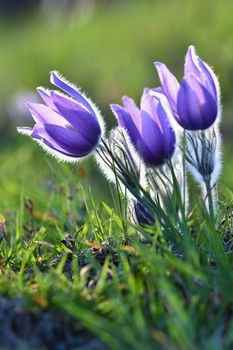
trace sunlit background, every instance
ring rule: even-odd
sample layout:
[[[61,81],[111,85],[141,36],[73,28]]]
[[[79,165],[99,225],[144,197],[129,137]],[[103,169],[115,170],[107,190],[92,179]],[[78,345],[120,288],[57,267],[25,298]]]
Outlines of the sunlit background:
[[[51,169],[58,169],[51,157],[46,157],[36,144],[29,139],[16,133],[16,126],[31,125],[31,119],[24,106],[25,100],[38,101],[35,88],[40,85],[49,87],[49,71],[58,70],[70,80],[83,88],[102,110],[109,128],[116,124],[109,108],[109,103],[120,102],[122,95],[129,95],[138,102],[143,88],[159,86],[159,80],[153,65],[154,60],[164,61],[178,77],[182,79],[184,58],[188,45],[194,44],[200,57],[213,66],[220,80],[222,92],[223,110],[222,132],[224,143],[223,149],[224,167],[222,182],[229,187],[233,187],[232,165],[233,161],[232,147],[233,113],[233,1],[221,0],[95,0],[0,0],[0,150],[0,209],[5,209],[18,204],[20,196],[33,196],[38,192],[43,198],[43,190],[50,188]],[[83,166],[73,167],[73,171],[87,183],[92,182],[94,188],[101,189],[103,182],[93,163],[85,162]]]

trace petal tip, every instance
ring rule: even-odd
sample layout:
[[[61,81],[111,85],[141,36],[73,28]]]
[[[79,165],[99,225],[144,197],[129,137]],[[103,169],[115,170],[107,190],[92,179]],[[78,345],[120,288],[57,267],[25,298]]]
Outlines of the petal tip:
[[[42,92],[46,92],[47,89],[42,86],[39,86],[35,89],[39,92],[42,91]]]
[[[188,46],[188,51],[195,51],[195,46],[192,44]]]
[[[29,101],[25,102],[25,105],[27,109],[30,109],[32,107],[33,103],[31,102],[27,102]]]
[[[55,79],[58,78],[62,79],[62,75],[56,70],[52,70],[54,71],[50,71],[50,82],[55,85],[54,82],[55,84]]]
[[[122,102],[123,102],[130,99],[127,95],[123,95],[122,98]]]
[[[37,107],[35,106],[40,104],[37,103],[28,101],[24,103],[26,104],[25,105],[28,110],[31,110],[35,108],[33,107]]]
[[[116,104],[109,104],[110,108],[113,112],[115,112],[121,108],[122,108],[120,105]]]
[[[143,89],[143,94],[149,94],[150,89],[146,87]]]
[[[153,62],[153,63],[156,69],[158,69],[160,67],[166,65],[164,63],[159,61],[157,61]]]
[[[59,75],[59,72],[56,70],[52,70],[51,72],[50,70],[50,75]]]
[[[41,97],[45,95],[47,95],[49,98],[50,92],[50,90],[42,86],[37,87],[36,89],[38,93]]]
[[[197,62],[197,56],[198,58],[195,47],[194,45],[189,45],[187,51],[186,55],[186,62],[188,62],[187,60],[189,60],[190,59],[195,65],[197,64],[196,60]]]

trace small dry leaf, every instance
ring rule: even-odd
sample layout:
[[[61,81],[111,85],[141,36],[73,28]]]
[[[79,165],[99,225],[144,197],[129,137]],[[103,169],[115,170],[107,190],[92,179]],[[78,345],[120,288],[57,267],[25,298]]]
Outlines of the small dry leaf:
[[[80,165],[79,168],[79,176],[82,178],[86,177],[85,176],[85,170],[84,166]]]
[[[38,290],[40,287],[38,283],[34,283],[30,285],[30,288],[34,290]]]
[[[105,247],[104,246],[100,244],[96,243],[93,243],[86,241],[85,240],[84,244],[89,247],[96,249],[100,249]]]
[[[35,295],[33,299],[35,302],[35,303],[39,305],[43,308],[47,308],[49,303],[48,301],[49,300],[39,295]]]
[[[126,246],[123,247],[123,250],[127,251],[129,253],[137,255],[138,253],[137,249],[134,248],[134,247],[126,245]]]

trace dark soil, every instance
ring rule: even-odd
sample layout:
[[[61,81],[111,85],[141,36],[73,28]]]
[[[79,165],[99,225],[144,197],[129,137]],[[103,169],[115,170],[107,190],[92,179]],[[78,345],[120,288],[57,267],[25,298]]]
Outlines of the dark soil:
[[[19,299],[11,300],[3,298],[0,298],[0,349],[19,350],[27,350],[25,349],[42,350],[46,349],[53,350],[71,350],[75,349],[90,350],[108,350],[108,347],[96,337],[85,329],[82,325],[73,320],[66,315],[62,315],[53,311],[41,310],[37,312],[28,312],[25,307],[23,299]]]

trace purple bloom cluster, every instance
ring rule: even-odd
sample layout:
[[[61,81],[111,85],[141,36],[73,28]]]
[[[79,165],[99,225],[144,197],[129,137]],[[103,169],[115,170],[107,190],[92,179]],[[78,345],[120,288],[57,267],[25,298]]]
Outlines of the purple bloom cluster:
[[[204,130],[210,127],[216,120],[219,114],[220,106],[220,97],[218,81],[215,75],[210,67],[196,55],[194,47],[191,45],[188,49],[185,60],[185,74],[181,85],[169,70],[164,63],[156,62],[155,65],[157,69],[162,86],[154,89],[145,89],[142,96],[140,109],[135,105],[134,101],[126,97],[122,97],[123,106],[115,105],[110,105],[117,118],[119,127],[122,127],[126,129],[135,147],[147,165],[157,166],[165,163],[167,159],[171,158],[174,152],[176,139],[174,131],[171,126],[171,115],[182,128],[193,131]]]
[[[67,81],[56,72],[51,72],[51,83],[60,89],[63,93],[38,87],[38,92],[45,104],[27,102],[27,107],[36,123],[33,128],[24,127],[18,128],[19,132],[27,135],[34,139],[50,153],[60,159],[68,161],[74,161],[87,156],[96,150],[96,158],[107,178],[120,183],[125,189],[125,193],[133,194],[134,211],[138,224],[148,224],[154,222],[153,215],[143,207],[143,189],[149,187],[154,197],[163,207],[163,199],[166,194],[171,195],[173,190],[173,175],[177,176],[184,200],[186,196],[185,181],[180,143],[181,131],[187,129],[187,138],[185,156],[187,166],[201,184],[205,186],[207,195],[218,177],[220,167],[216,166],[219,157],[220,141],[217,122],[220,118],[220,91],[218,81],[211,68],[197,56],[194,47],[190,46],[185,57],[184,78],[180,84],[164,63],[154,62],[162,85],[154,89],[144,88],[139,108],[132,99],[126,96],[122,97],[122,105],[112,104],[110,106],[118,122],[118,128],[111,132],[108,139],[104,139],[104,125],[100,112],[88,97],[75,86]],[[210,200],[208,208],[211,213],[214,209],[213,201]],[[107,164],[108,171],[104,170]]]
[[[133,145],[147,166],[160,166],[173,156],[176,146],[177,138],[172,126],[176,123],[185,129],[193,131],[207,129],[213,124],[219,115],[220,102],[218,81],[211,68],[196,55],[194,47],[189,46],[185,60],[185,71],[184,78],[180,84],[164,63],[155,62],[161,83],[161,87],[154,89],[145,88],[142,95],[140,109],[131,98],[124,96],[122,100],[123,106],[112,104],[111,108],[117,119],[119,127],[126,130]],[[36,140],[51,153],[63,159],[72,161],[87,156],[99,145],[103,131],[103,121],[97,108],[80,90],[63,78],[56,72],[51,72],[51,82],[66,93],[65,95],[57,91],[38,88],[38,92],[45,104],[27,103],[27,107],[36,123],[33,129],[29,128],[18,128],[19,132],[27,135]]]

